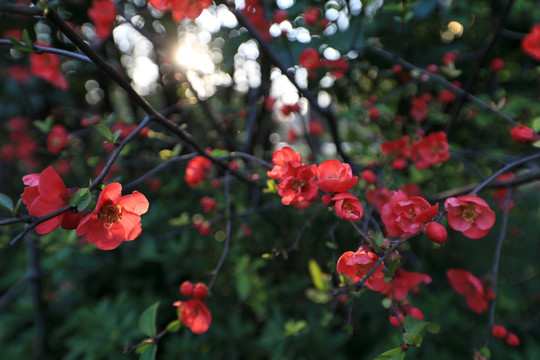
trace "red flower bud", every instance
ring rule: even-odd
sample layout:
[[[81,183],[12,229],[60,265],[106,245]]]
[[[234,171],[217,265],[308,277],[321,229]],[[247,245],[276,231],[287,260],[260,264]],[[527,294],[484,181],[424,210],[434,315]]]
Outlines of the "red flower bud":
[[[208,292],[207,286],[203,283],[200,282],[196,284],[193,289],[193,296],[197,299],[202,299],[206,297]]]
[[[364,170],[361,174],[361,177],[365,182],[369,184],[373,184],[377,182],[377,176],[372,170],[366,169],[368,170]]]
[[[328,194],[326,194],[321,197],[321,202],[326,206],[331,206],[332,202],[332,195]]]
[[[540,136],[530,128],[526,126],[522,125],[518,125],[511,130],[510,134],[511,136],[515,141],[527,144],[530,144],[536,141],[540,138]]]
[[[504,339],[507,335],[507,331],[505,327],[500,325],[494,325],[491,330],[492,334],[494,337]]]
[[[445,228],[445,227],[438,223],[434,222],[431,222],[427,224],[426,230],[426,234],[430,240],[431,240],[436,243],[441,244],[445,242],[447,238],[447,232]]]
[[[508,345],[513,346],[519,346],[520,342],[519,338],[513,333],[508,333],[507,338],[506,336],[506,341]]]
[[[194,286],[190,281],[184,281],[180,286],[179,290],[182,295],[189,296],[193,296]]]

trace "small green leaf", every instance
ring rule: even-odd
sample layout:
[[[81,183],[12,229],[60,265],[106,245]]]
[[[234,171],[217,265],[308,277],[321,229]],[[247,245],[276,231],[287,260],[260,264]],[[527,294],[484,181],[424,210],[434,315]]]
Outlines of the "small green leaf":
[[[157,334],[156,323],[156,318],[157,310],[159,306],[160,302],[159,301],[149,307],[143,312],[139,318],[139,328],[144,335],[151,337],[155,336]]]
[[[69,205],[77,209],[77,211],[81,211],[85,209],[89,204],[92,198],[91,191],[87,188],[80,188],[79,190],[70,197],[70,200]]]
[[[390,309],[392,305],[392,300],[387,298],[384,298],[382,301],[382,306],[387,309]]]
[[[177,144],[173,147],[172,152],[173,157],[175,157],[179,155],[182,149],[182,148],[181,144]]]
[[[333,250],[334,250],[338,249],[338,245],[332,242],[328,241],[324,243],[326,244],[325,245],[329,248]]]
[[[113,133],[112,138],[112,142],[116,143],[119,138],[120,134],[121,134],[121,130],[119,130],[121,129],[117,130]]]
[[[387,351],[381,354],[374,359],[375,360],[401,360],[405,358],[405,354],[402,348],[398,347]]]
[[[382,232],[379,232],[375,234],[374,243],[379,249],[383,244],[384,237],[383,236]]]
[[[267,188],[263,189],[263,192],[266,193],[277,193],[277,186],[274,180],[273,179],[269,179],[268,181],[267,179]]]
[[[135,354],[140,354],[144,353],[147,349],[153,345],[154,344],[148,343],[146,343],[142,345],[135,349]]]
[[[54,118],[52,116],[48,116],[45,120],[41,121],[36,120],[36,121],[33,122],[34,126],[44,133],[49,133],[51,129],[54,122]]]
[[[490,357],[491,359],[491,353],[489,349],[485,347],[481,349],[480,352],[483,356],[489,359]]]
[[[9,35],[8,39],[12,44],[13,45],[16,47],[25,47],[23,43],[10,36]]]
[[[315,286],[315,288],[321,291],[324,291],[325,289],[322,272],[319,266],[316,262],[315,260],[311,259],[308,265],[311,276],[313,283]]]
[[[182,323],[180,319],[178,319],[171,322],[167,325],[167,331],[172,333],[177,332],[181,329],[182,325]]]
[[[19,199],[16,204],[14,210],[12,212],[14,215],[17,214],[19,208],[22,203],[23,203],[22,198],[19,198]]]
[[[157,352],[157,345],[153,344],[150,345],[150,346],[145,349],[145,350],[141,355],[139,359],[142,360],[155,360]]]
[[[12,213],[14,208],[13,206],[13,202],[12,201],[7,195],[0,193],[0,207],[4,208],[7,210]]]
[[[425,329],[429,332],[435,334],[439,332],[440,328],[438,324],[431,322],[427,322],[416,318],[411,316],[404,316],[404,322],[405,328],[407,333],[414,335],[418,334]]]
[[[111,141],[113,137],[113,136],[109,128],[106,126],[102,124],[97,124],[94,126],[107,140]]]
[[[25,29],[24,29],[22,34],[23,40],[25,43],[27,48],[32,49],[33,47],[33,43],[30,38],[27,30]]]
[[[415,346],[416,347],[420,347],[423,340],[423,339],[422,335],[418,334],[403,333],[403,340],[409,345]]]

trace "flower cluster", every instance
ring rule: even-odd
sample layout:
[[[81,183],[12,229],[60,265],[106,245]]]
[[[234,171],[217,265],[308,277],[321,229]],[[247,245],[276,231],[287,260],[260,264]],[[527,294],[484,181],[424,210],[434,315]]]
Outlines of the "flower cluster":
[[[450,158],[449,147],[446,134],[440,131],[428,135],[420,140],[416,141],[409,146],[409,137],[405,135],[394,141],[387,141],[381,144],[381,151],[386,155],[393,157],[392,166],[395,170],[401,170],[406,166],[408,157],[420,171],[426,169],[430,166],[445,162]]]
[[[208,292],[207,287],[204,283],[198,283],[194,285],[189,281],[184,281],[179,288],[180,293],[185,296],[191,296],[195,297],[186,301],[176,301],[172,305],[178,307],[177,311],[179,319],[181,319],[182,323],[187,327],[195,334],[200,334],[206,332],[210,327],[212,319],[211,314],[206,305],[204,300],[206,297]]]
[[[149,3],[155,8],[160,11],[166,11],[171,10],[172,14],[173,20],[177,22],[182,20],[187,17],[187,18],[192,20],[196,18],[201,14],[203,10],[210,6],[212,2],[211,0],[200,0],[196,1],[190,0],[148,0]]]
[[[140,216],[148,210],[149,204],[145,196],[136,191],[129,195],[121,196],[121,185],[117,183],[111,183],[104,188],[100,195],[93,213],[88,214],[71,209],[41,223],[35,229],[38,234],[46,234],[60,226],[65,229],[76,229],[77,236],[85,236],[88,241],[95,244],[99,249],[108,250],[116,248],[124,241],[130,241],[139,236],[142,230]],[[30,215],[40,217],[61,209],[69,205],[71,196],[79,189],[68,189],[52,166],[48,166],[41,174],[29,174],[23,177],[23,182],[26,186],[21,197],[28,210]]]

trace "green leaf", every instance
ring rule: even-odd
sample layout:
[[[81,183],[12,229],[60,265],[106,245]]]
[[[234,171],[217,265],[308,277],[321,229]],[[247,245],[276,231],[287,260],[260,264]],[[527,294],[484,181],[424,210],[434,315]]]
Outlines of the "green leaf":
[[[423,340],[423,339],[422,335],[418,334],[403,333],[403,340],[408,344],[416,347],[420,347]]]
[[[337,250],[338,249],[338,245],[332,242],[328,241],[326,241],[325,244],[327,247],[333,250]]]
[[[144,353],[147,349],[153,345],[154,344],[148,343],[146,343],[142,345],[135,349],[135,354],[140,354]]]
[[[13,202],[12,201],[7,195],[0,193],[0,207],[7,209],[8,211],[12,213],[14,208],[13,206]]]
[[[491,358],[491,353],[489,349],[485,347],[481,349],[480,348],[480,353],[485,357],[488,359]]]
[[[174,332],[178,332],[181,328],[182,327],[182,323],[180,319],[176,319],[168,324],[166,330],[167,328],[167,331],[172,333]]]
[[[106,126],[102,124],[97,124],[94,126],[107,140],[111,141],[113,138],[113,136],[109,128]]]
[[[77,211],[81,211],[85,209],[89,204],[92,198],[91,191],[87,188],[80,188],[79,190],[70,197],[70,200],[69,205],[77,209]]]
[[[36,121],[33,122],[34,126],[44,133],[49,133],[51,129],[54,122],[54,118],[52,116],[48,116],[45,120],[41,121],[36,120]]]
[[[375,234],[374,243],[379,249],[383,244],[384,237],[382,233],[383,232],[379,232]]]
[[[305,292],[306,297],[311,301],[318,304],[324,304],[329,302],[332,298],[327,292],[322,291],[312,288],[308,288]]]
[[[398,347],[387,351],[381,354],[374,359],[375,360],[401,360],[405,358],[405,354],[402,348]]]
[[[143,312],[139,318],[139,323],[138,321],[139,328],[144,335],[151,337],[155,336],[157,334],[156,323],[156,318],[157,310],[159,306],[160,302],[159,301],[149,307]]]
[[[14,46],[15,47],[25,47],[25,45],[21,42],[20,42],[14,38],[10,36],[9,35],[8,39]]]
[[[317,289],[321,291],[325,291],[325,286],[322,272],[319,266],[316,262],[315,260],[311,259],[308,265],[312,280],[315,287]]]
[[[112,135],[112,142],[117,142],[117,140],[118,140],[121,133],[121,130],[119,130],[115,131]]]
[[[435,334],[439,332],[440,328],[438,324],[431,322],[427,322],[416,318],[411,316],[404,316],[404,322],[405,328],[407,333],[414,335],[418,334],[425,329],[429,332]]]
[[[25,43],[27,48],[32,49],[33,49],[33,43],[29,36],[28,31],[25,29],[24,29],[22,34],[23,40]]]
[[[145,350],[141,355],[139,359],[142,360],[155,360],[157,352],[157,345],[153,344],[150,345],[150,346],[145,349]]]

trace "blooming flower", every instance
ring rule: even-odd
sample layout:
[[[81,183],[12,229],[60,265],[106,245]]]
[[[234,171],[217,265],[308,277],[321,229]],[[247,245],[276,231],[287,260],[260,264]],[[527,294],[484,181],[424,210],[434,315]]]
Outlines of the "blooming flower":
[[[487,234],[495,222],[495,214],[484,200],[479,197],[471,195],[448,198],[445,202],[445,210],[447,211],[449,224],[452,229],[462,232],[466,236],[472,239],[477,239],[481,238]]]
[[[101,40],[107,39],[111,33],[112,27],[115,20],[117,14],[114,2],[110,0],[92,0],[92,7],[88,10],[88,14],[89,18],[93,21],[95,28],[97,37]]]
[[[346,163],[342,163],[337,160],[332,159],[322,162],[317,169],[317,176],[318,180],[317,183],[321,190],[331,192],[345,192],[352,188],[356,184],[358,177],[353,175],[350,165]]]
[[[279,196],[283,196],[281,202],[285,205],[294,205],[302,209],[306,208],[317,198],[317,194],[319,187],[317,186],[316,177],[317,166],[313,165],[294,163],[290,163],[287,167],[287,171],[282,178],[277,187]]]
[[[30,215],[35,216],[44,216],[62,208],[69,204],[70,195],[78,189],[67,189],[59,175],[58,175],[51,165],[39,174],[28,174],[23,177],[23,182],[26,186],[21,197],[23,202],[27,207]],[[36,226],[35,231],[39,234],[45,234],[54,230],[60,225],[65,229],[75,229],[84,213],[80,212],[67,211]]]
[[[358,221],[363,215],[363,207],[357,197],[347,192],[343,192],[336,195],[330,200],[335,201],[335,208],[336,212],[340,218],[347,220],[354,221]]]
[[[178,308],[178,315],[184,325],[190,329],[195,334],[200,334],[206,332],[210,327],[212,319],[210,312],[203,301],[198,299],[192,299],[185,301],[177,301],[172,304]]]
[[[380,213],[385,204],[389,202],[392,196],[392,192],[385,187],[377,187],[371,190],[366,193],[366,199],[368,203],[374,205],[376,209],[377,209]]]
[[[403,318],[403,314],[405,314],[405,316],[412,316],[420,320],[424,320],[424,316],[420,309],[409,304],[403,304],[402,306],[401,304],[401,309],[397,309],[397,313],[399,317],[399,321],[398,318],[394,315],[390,316],[390,322],[393,326],[398,327],[404,322]]]
[[[417,232],[424,230],[426,223],[435,217],[438,211],[438,204],[432,206],[424,198],[417,196],[410,197],[400,190],[394,193],[388,203],[384,205],[381,211],[381,218],[386,228],[388,235],[394,237],[400,237],[404,238]]]
[[[59,69],[60,65],[60,59],[58,55],[49,53],[31,53],[29,56],[31,65],[30,66],[30,71],[35,75],[49,82],[54,86],[63,90],[67,90],[69,86],[66,79]],[[38,41],[34,45],[49,46],[46,44]]]
[[[540,61],[540,24],[535,24],[532,29],[531,32],[524,37],[521,42],[521,47],[524,52],[528,55],[535,59],[535,60]]]
[[[286,170],[287,166],[292,163],[300,164],[302,161],[300,152],[295,153],[293,149],[289,147],[284,147],[281,149],[273,151],[272,162],[275,164],[272,170],[267,172],[267,175],[271,178],[276,179],[280,179],[283,175]]]
[[[420,141],[412,144],[411,149],[411,158],[418,169],[423,170],[433,165],[447,161],[450,157],[449,148],[446,133],[440,131],[438,132],[431,133]]]
[[[99,197],[95,210],[90,214],[83,218],[77,228],[76,234],[79,236],[85,235],[88,241],[95,244],[99,249],[106,250],[110,250],[116,248],[124,241],[131,241],[138,237],[142,231],[140,215],[147,212],[149,205],[148,201],[144,195],[136,191],[129,195],[121,196],[122,186],[118,183],[111,183],[104,188]]]
[[[447,272],[447,276],[453,289],[459,294],[466,296],[467,304],[471,310],[477,313],[481,313],[488,309],[488,300],[494,298],[493,292],[489,289],[484,287],[481,281],[471,273],[467,271],[459,269],[449,269]]]
[[[339,259],[337,263],[337,272],[346,276],[354,283],[361,281],[374,266],[379,258],[376,254],[371,251],[367,245],[362,245],[356,252],[348,251],[343,254]],[[384,274],[382,270],[382,264],[380,264],[367,280],[365,284],[368,288],[374,291],[379,291],[385,288],[386,284],[384,281]]]

